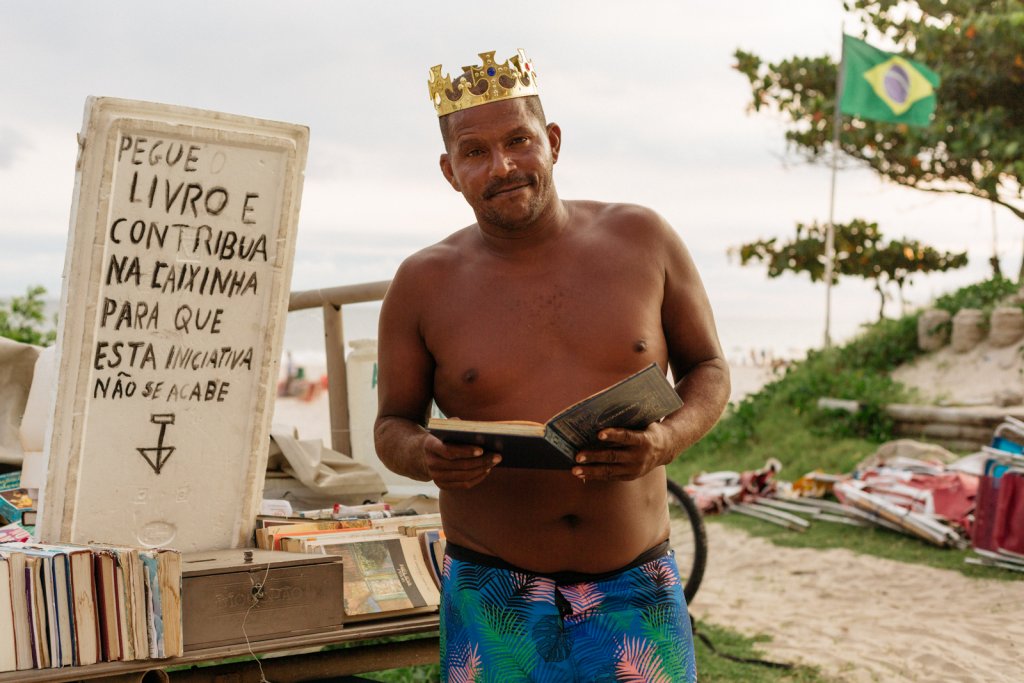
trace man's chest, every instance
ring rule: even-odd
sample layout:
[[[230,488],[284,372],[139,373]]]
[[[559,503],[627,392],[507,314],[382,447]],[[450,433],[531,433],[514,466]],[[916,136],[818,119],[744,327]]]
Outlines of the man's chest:
[[[557,274],[516,281],[485,277],[474,283],[466,283],[451,292],[451,301],[431,308],[423,327],[424,340],[435,361],[435,395],[467,417],[467,405],[480,418],[480,407],[492,407],[488,419],[524,418],[545,419],[561,408],[651,362],[665,361],[665,342],[661,324],[661,287],[652,280],[635,279],[623,272],[608,272],[599,277],[567,277]]]

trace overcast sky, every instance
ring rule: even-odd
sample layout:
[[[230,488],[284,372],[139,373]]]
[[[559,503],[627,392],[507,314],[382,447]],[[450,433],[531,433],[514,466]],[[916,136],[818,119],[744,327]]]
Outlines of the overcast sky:
[[[514,3],[416,2],[80,2],[0,2],[0,282],[0,297],[21,294],[29,284],[42,284],[56,297],[60,287],[74,178],[75,141],[87,95],[148,100],[304,124],[311,132],[292,289],[306,289],[390,278],[403,257],[474,220],[468,206],[444,181],[436,165],[441,146],[434,112],[426,94],[427,68],[441,62],[446,72],[477,61],[476,53],[495,49],[502,60],[522,46],[535,63],[548,118],[561,124],[564,148],[554,175],[562,197],[635,202],[657,209],[677,229],[695,256],[715,308],[724,345],[731,355],[769,346],[779,354],[821,343],[825,290],[793,275],[769,281],[760,267],[742,267],[726,258],[727,248],[755,238],[792,235],[796,221],[827,220],[830,176],[827,167],[804,165],[784,149],[782,122],[772,114],[748,114],[749,85],[731,66],[737,47],[773,60],[795,55],[838,54],[842,17],[840,0],[637,2],[518,2]],[[836,221],[859,217],[878,221],[886,237],[916,237],[944,250],[970,250],[971,265],[961,272],[919,279],[907,294],[914,305],[989,274],[994,214],[982,201],[911,191],[882,183],[867,172],[844,172],[839,176]],[[834,289],[834,337],[845,338],[876,315],[877,299],[869,286],[849,281]],[[1021,228],[1007,211],[994,216],[1005,272],[1015,274],[1021,259]]]

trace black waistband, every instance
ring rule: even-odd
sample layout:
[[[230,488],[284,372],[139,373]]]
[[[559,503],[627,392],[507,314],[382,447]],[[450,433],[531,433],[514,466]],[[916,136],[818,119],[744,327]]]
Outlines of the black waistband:
[[[446,542],[446,553],[454,559],[505,570],[534,575],[551,579],[557,584],[568,584],[584,582],[594,582],[607,579],[639,566],[666,556],[670,551],[670,542],[666,540],[645,551],[628,564],[615,570],[599,573],[591,573],[571,571],[549,572],[537,572],[522,568],[507,562],[497,557],[472,550],[456,544],[450,541]]]

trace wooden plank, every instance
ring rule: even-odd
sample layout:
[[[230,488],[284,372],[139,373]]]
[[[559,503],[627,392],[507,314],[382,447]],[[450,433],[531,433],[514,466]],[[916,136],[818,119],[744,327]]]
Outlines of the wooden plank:
[[[1020,408],[1002,408],[990,407],[960,408],[903,404],[891,404],[886,407],[887,414],[899,421],[925,423],[947,423],[967,425],[996,427],[1007,415],[1021,417],[1024,413]]]
[[[389,280],[320,289],[300,291],[291,293],[289,300],[289,311],[303,310],[328,305],[339,307],[347,304],[369,302],[382,300],[390,284]]]
[[[223,660],[249,655],[249,649],[243,644],[211,648],[190,652],[181,657],[158,660],[146,660],[127,662],[108,662],[82,667],[67,667],[60,669],[25,670],[0,674],[0,683],[68,683],[81,680],[107,680],[120,675],[170,670],[199,663],[217,664]],[[439,617],[435,614],[381,620],[376,622],[367,622],[330,632],[291,637],[252,643],[252,652],[259,654],[279,654],[344,643],[349,643],[414,634],[428,634],[439,630]],[[399,667],[407,665],[397,658],[391,666]]]

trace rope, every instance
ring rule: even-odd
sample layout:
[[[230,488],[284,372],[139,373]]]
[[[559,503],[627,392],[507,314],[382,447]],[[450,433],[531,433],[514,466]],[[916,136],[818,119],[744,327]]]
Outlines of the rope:
[[[249,653],[257,664],[260,674],[259,683],[272,683],[265,676],[261,661],[257,656],[253,650],[246,629],[246,620],[253,609],[258,605],[264,594],[263,589],[268,577],[270,568],[270,564],[268,561],[263,578],[260,582],[256,582],[251,571],[249,575],[251,586],[251,602],[243,617],[242,626],[242,631],[245,638],[246,645]]]

